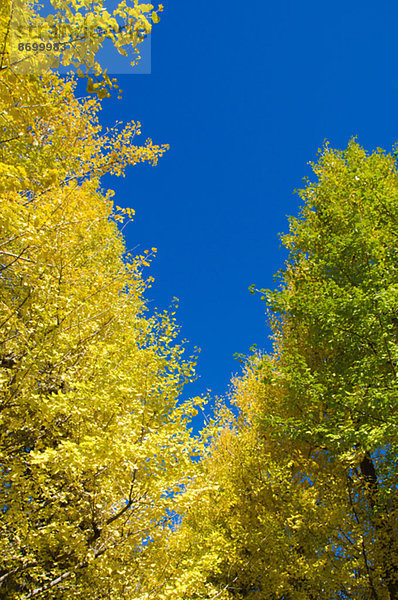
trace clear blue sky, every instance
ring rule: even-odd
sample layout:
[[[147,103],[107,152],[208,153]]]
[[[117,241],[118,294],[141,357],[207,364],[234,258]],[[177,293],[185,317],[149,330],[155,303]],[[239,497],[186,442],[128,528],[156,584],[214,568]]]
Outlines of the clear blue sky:
[[[163,2],[165,10],[152,35],[152,74],[119,76],[124,100],[105,102],[100,120],[106,125],[117,119],[142,121],[144,139],[151,136],[156,143],[170,143],[171,149],[155,169],[147,166],[130,168],[126,178],[108,182],[117,192],[116,203],[136,209],[136,223],[127,230],[128,247],[158,248],[158,254],[150,270],[156,281],[150,292],[151,306],[167,307],[174,295],[181,300],[177,315],[183,336],[202,349],[198,366],[199,381],[187,388],[186,395],[198,394],[210,387],[216,395],[225,393],[232,373],[241,369],[233,353],[247,353],[254,342],[261,348],[270,349],[263,302],[248,293],[248,286],[273,287],[273,275],[284,263],[277,232],[287,231],[287,214],[297,214],[300,199],[292,191],[301,186],[303,177],[311,174],[307,163],[316,157],[317,150],[327,138],[333,146],[343,148],[354,134],[368,151],[380,146],[389,150],[398,139],[398,75],[397,52],[398,6],[395,2],[338,1],[332,4],[316,1],[279,3],[255,0],[249,3],[214,2]]]

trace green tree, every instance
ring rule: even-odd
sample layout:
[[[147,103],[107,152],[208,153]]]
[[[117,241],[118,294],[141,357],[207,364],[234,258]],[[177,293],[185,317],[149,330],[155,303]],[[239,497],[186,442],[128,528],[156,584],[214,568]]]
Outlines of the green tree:
[[[232,398],[240,413],[236,419],[222,408],[212,433],[213,441],[187,494],[181,498],[181,511],[185,516],[180,529],[171,542],[187,572],[175,580],[185,587],[179,596],[169,585],[167,598],[248,598],[255,600],[395,600],[398,596],[398,542],[397,521],[398,499],[397,439],[398,411],[397,381],[398,327],[398,259],[396,245],[398,226],[398,182],[395,158],[379,150],[368,155],[354,140],[345,151],[335,151],[326,146],[313,168],[318,180],[299,192],[304,204],[299,217],[290,219],[290,233],[282,238],[290,254],[275,292],[260,291],[267,296],[274,338],[274,352],[270,357],[256,356],[249,361],[242,377],[235,380]]]
[[[280,428],[288,435],[308,443],[313,452],[323,454],[329,462],[344,467],[341,483],[346,489],[347,518],[358,523],[361,541],[359,546],[363,564],[353,576],[352,590],[358,581],[366,588],[368,597],[394,599],[398,597],[397,478],[396,456],[397,398],[397,268],[396,235],[398,219],[397,200],[398,192],[396,164],[394,158],[380,150],[368,155],[356,142],[351,142],[345,152],[333,151],[326,147],[314,169],[319,181],[308,185],[300,194],[305,204],[299,219],[291,219],[290,233],[283,238],[291,254],[282,278],[281,290],[269,294],[270,307],[281,317],[276,325],[278,356],[275,368],[286,399],[282,406]]]

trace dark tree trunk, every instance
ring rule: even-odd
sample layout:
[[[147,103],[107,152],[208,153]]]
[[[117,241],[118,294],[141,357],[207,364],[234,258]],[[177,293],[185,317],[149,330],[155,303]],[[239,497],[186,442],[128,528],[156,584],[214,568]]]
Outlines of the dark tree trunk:
[[[366,493],[372,514],[371,518],[378,538],[377,543],[379,547],[379,552],[378,563],[382,570],[384,583],[388,590],[390,600],[398,600],[398,541],[390,522],[394,515],[390,514],[389,507],[384,507],[378,506],[379,484],[377,474],[374,463],[369,454],[366,452],[360,464],[361,475],[366,486]]]

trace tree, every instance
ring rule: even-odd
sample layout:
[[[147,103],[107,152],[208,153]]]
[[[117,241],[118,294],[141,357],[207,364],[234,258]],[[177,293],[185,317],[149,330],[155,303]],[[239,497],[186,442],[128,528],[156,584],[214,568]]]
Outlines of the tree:
[[[341,484],[346,490],[346,508],[348,517],[359,529],[356,548],[362,554],[362,565],[353,578],[353,589],[364,586],[369,597],[394,599],[398,597],[398,553],[396,523],[397,500],[396,489],[398,471],[396,467],[397,386],[396,371],[397,341],[397,262],[395,244],[398,215],[396,206],[397,192],[397,173],[395,159],[380,150],[369,155],[353,141],[344,152],[332,151],[327,146],[314,170],[319,179],[300,193],[305,205],[300,218],[291,220],[291,232],[283,239],[290,253],[281,290],[269,296],[271,307],[282,316],[277,327],[280,377],[286,392],[284,407],[284,430],[343,468]]]
[[[266,600],[284,600],[331,599],[343,597],[345,586],[351,585],[351,576],[358,563],[357,556],[348,563],[343,541],[338,551],[331,538],[340,528],[344,514],[345,490],[339,486],[339,468],[330,469],[326,460],[312,456],[307,444],[296,440],[281,438],[276,428],[265,427],[258,417],[267,405],[268,411],[278,403],[277,390],[264,387],[264,374],[272,368],[269,360],[258,356],[249,361],[242,376],[235,379],[231,399],[239,413],[238,417],[221,405],[215,423],[210,425],[208,433],[213,439],[185,493],[179,497],[178,511],[182,516],[181,526],[169,540],[168,555],[173,557],[159,597],[164,600],[186,597],[192,599],[206,598]]]
[[[379,150],[369,155],[353,140],[345,151],[333,151],[326,145],[314,170],[318,180],[299,192],[304,204],[300,217],[290,219],[290,233],[282,238],[290,253],[276,291],[260,290],[268,299],[275,350],[270,356],[253,356],[241,378],[236,378],[232,399],[239,411],[238,418],[221,416],[199,475],[181,499],[185,518],[173,542],[188,570],[184,577],[186,597],[266,600],[329,600],[336,599],[391,600],[398,598],[397,473],[397,278],[398,182],[395,158]],[[179,597],[170,590],[168,598]],[[196,557],[191,563],[190,552]]]
[[[0,597],[10,599],[34,598],[129,598],[142,595],[153,585],[148,577],[160,541],[173,523],[173,495],[178,494],[190,472],[195,444],[186,425],[195,410],[191,402],[179,403],[181,387],[193,376],[194,359],[183,357],[183,345],[175,340],[179,330],[172,314],[165,312],[148,316],[144,293],[152,282],[142,274],[156,248],[135,257],[127,252],[118,225],[133,218],[133,210],[114,207],[111,191],[101,190],[100,179],[104,173],[123,175],[127,165],[143,162],[156,163],[168,147],[147,142],[141,146],[132,144],[141,127],[135,122],[103,132],[95,116],[100,106],[97,98],[75,98],[75,79],[63,79],[54,74],[20,76],[5,68],[0,75],[0,232],[0,512]]]

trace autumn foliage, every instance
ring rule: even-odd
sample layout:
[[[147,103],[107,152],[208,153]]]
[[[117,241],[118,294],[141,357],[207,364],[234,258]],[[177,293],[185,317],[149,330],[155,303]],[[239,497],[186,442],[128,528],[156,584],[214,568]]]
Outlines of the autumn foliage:
[[[152,280],[143,274],[156,249],[146,250],[134,257],[126,249],[120,227],[132,219],[134,210],[117,208],[112,201],[113,192],[101,189],[100,179],[103,174],[123,175],[126,167],[142,162],[155,164],[168,147],[153,144],[150,139],[137,146],[141,126],[135,122],[103,132],[96,117],[100,102],[94,97],[76,98],[74,80],[51,74],[22,76],[5,67],[0,76],[1,137],[0,142],[0,255],[1,277],[0,304],[0,462],[1,466],[0,591],[1,598],[128,598],[152,586],[146,570],[156,538],[166,535],[173,520],[171,508],[174,494],[179,491],[191,466],[192,443],[185,425],[194,411],[191,403],[177,404],[183,384],[193,377],[193,358],[183,358],[184,348],[176,340],[178,329],[174,317],[166,312],[148,315],[144,294]]]
[[[200,436],[193,436],[188,424],[196,412],[194,401],[180,401],[182,386],[194,377],[195,357],[186,357],[173,311],[148,311],[146,298],[153,281],[146,273],[157,248],[134,255],[126,247],[122,229],[133,221],[133,208],[119,208],[100,180],[105,175],[123,176],[128,168],[142,162],[154,166],[169,148],[149,140],[140,144],[141,126],[137,121],[102,130],[98,118],[101,99],[117,86],[94,60],[97,48],[109,37],[121,54],[129,43],[134,50],[158,20],[162,7],[120,1],[111,15],[100,0],[89,2],[54,1],[54,14],[43,20],[34,1],[25,11],[50,36],[58,35],[54,24],[69,23],[68,47],[61,60],[78,68],[80,75],[87,76],[89,96],[77,97],[75,76],[63,78],[46,68],[40,74],[18,68],[13,61],[11,5],[0,6],[0,507],[0,598],[18,600],[33,598],[91,600],[398,600],[397,340],[398,330],[398,177],[395,157],[380,150],[368,154],[353,140],[344,152],[325,146],[313,168],[316,179],[299,192],[304,207],[282,240],[289,254],[276,291],[259,290],[266,300],[274,351],[249,357],[241,374],[233,378],[229,397],[217,400]],[[83,18],[94,24],[86,39],[76,39]]]

